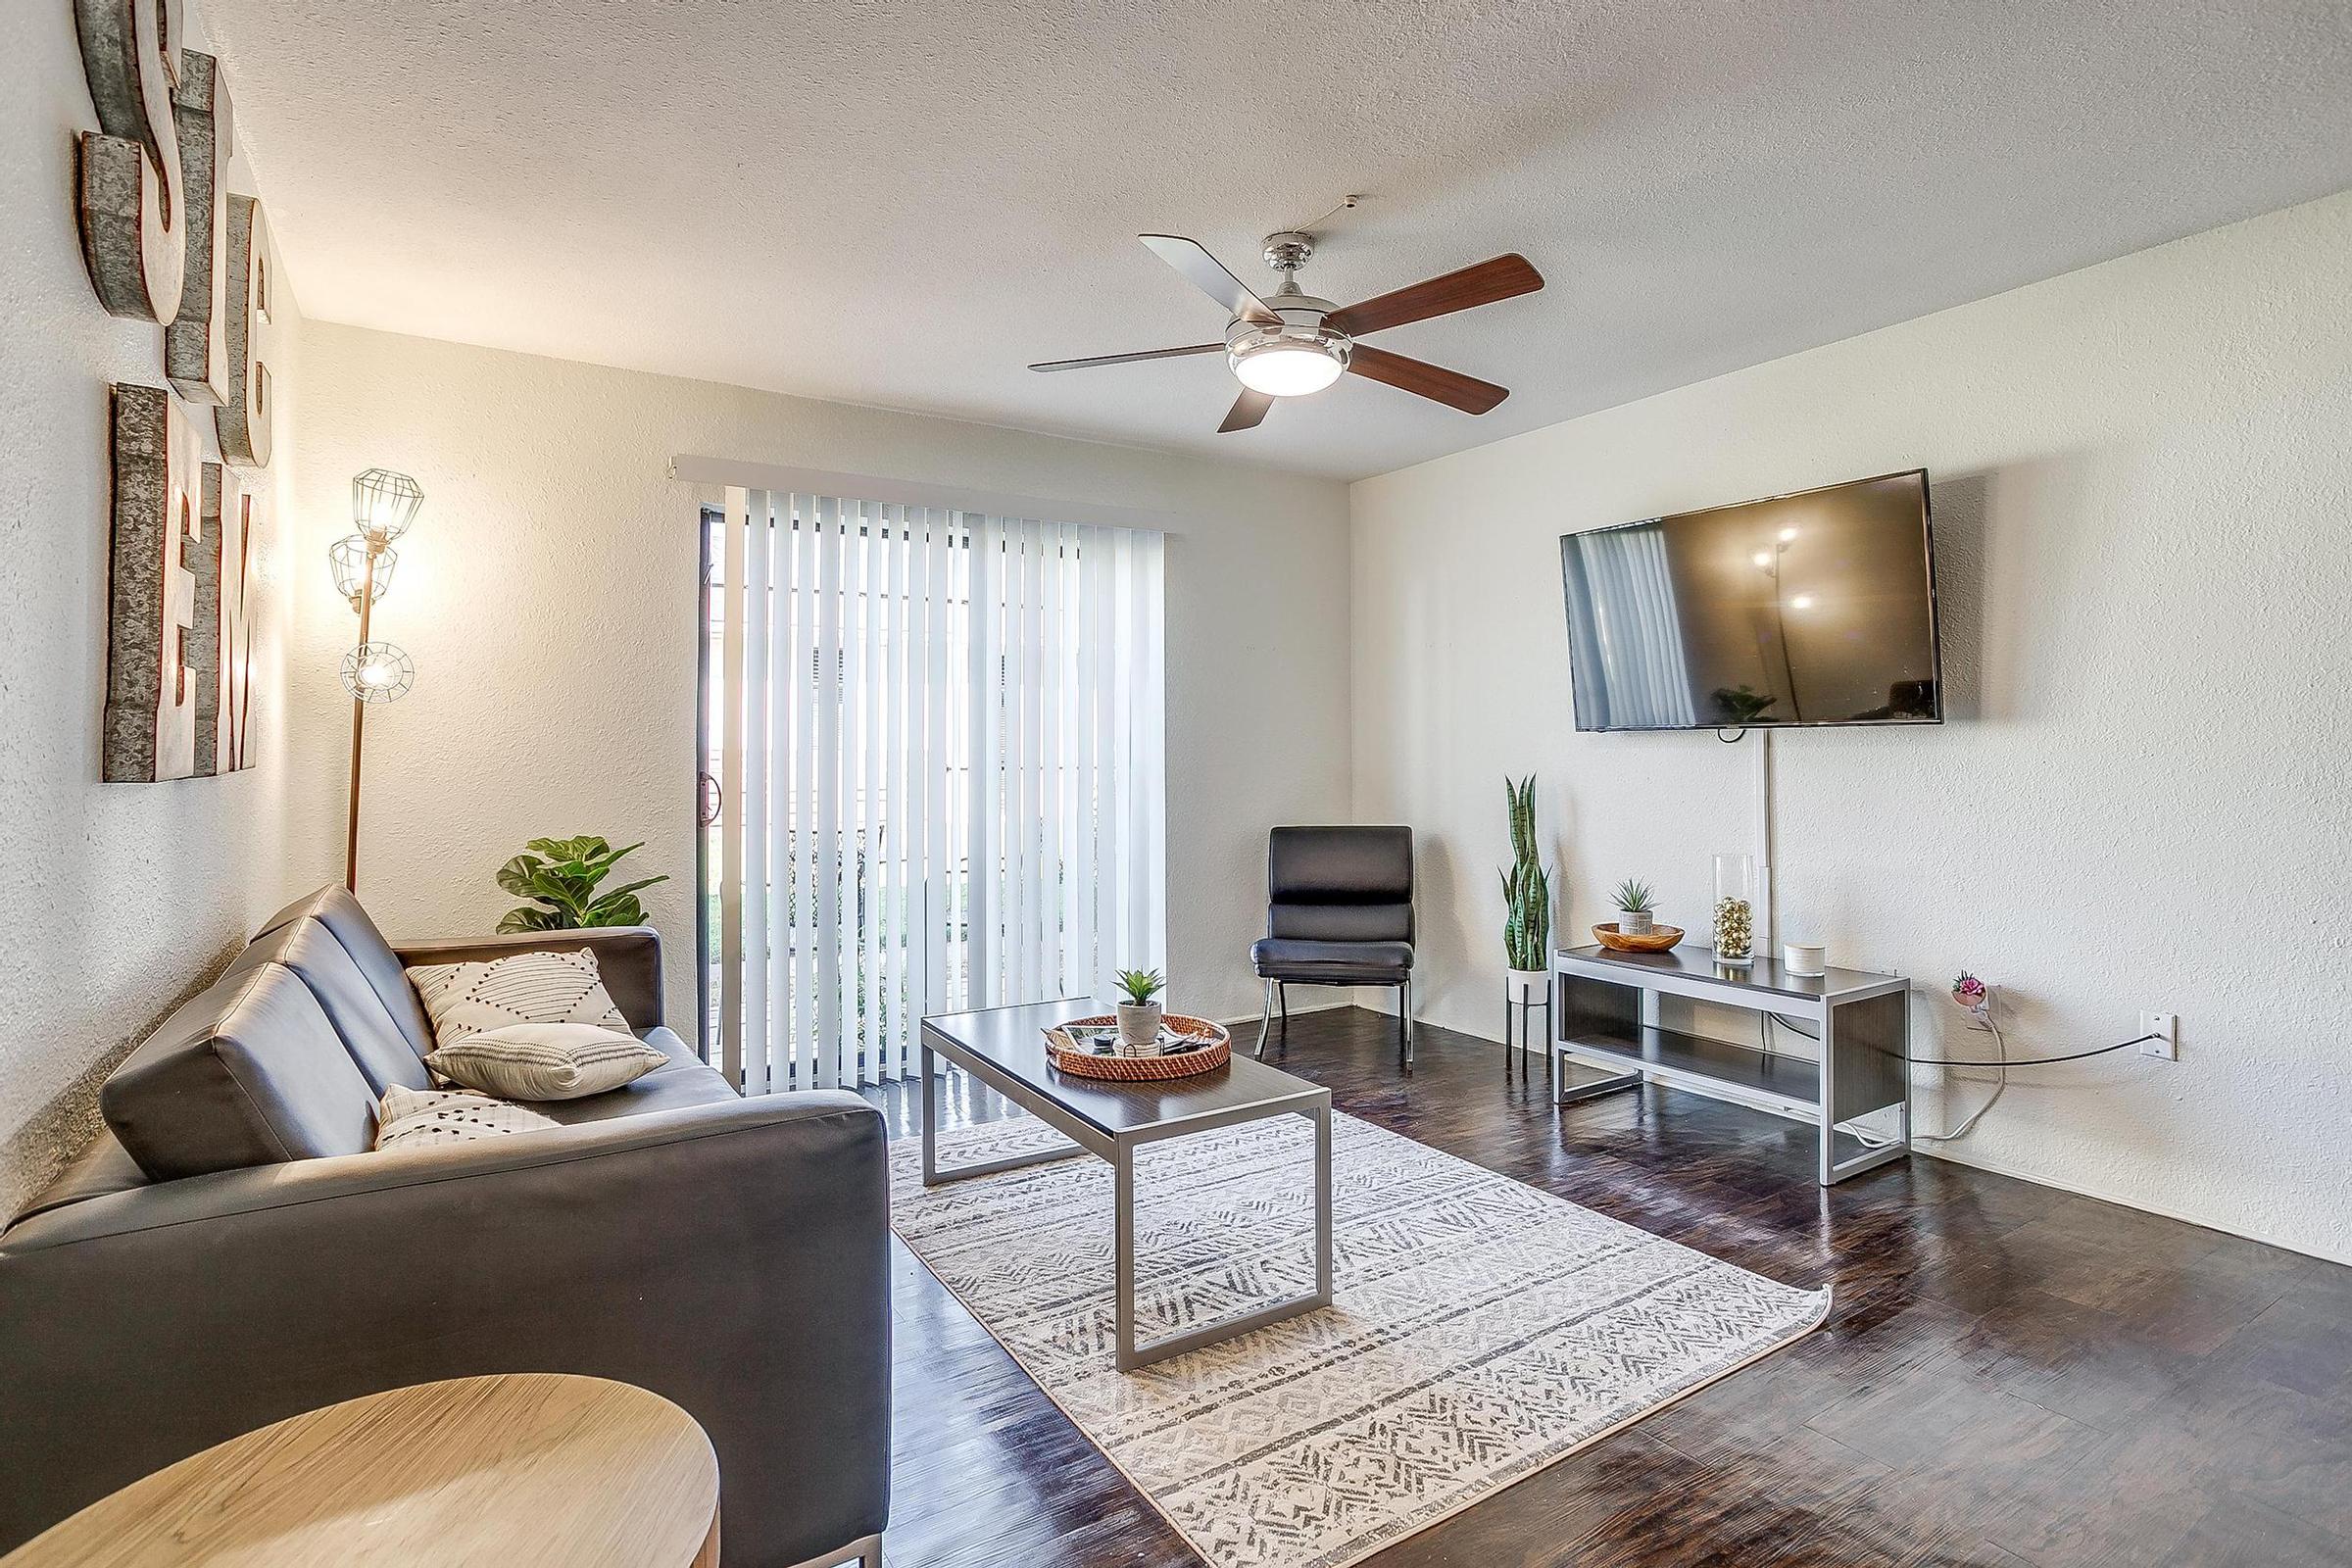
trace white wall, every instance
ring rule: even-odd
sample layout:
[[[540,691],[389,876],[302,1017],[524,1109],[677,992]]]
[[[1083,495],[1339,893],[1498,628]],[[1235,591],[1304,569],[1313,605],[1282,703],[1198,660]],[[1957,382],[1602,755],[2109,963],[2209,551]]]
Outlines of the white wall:
[[[109,389],[117,381],[163,387],[162,328],[116,319],[100,308],[81,262],[73,201],[75,134],[95,127],[69,4],[0,5],[0,834],[10,878],[0,912],[0,1212],[5,1219],[88,1139],[100,1072],[228,957],[283,890],[277,872],[282,780],[278,615],[284,554],[264,538],[253,698],[262,765],[229,777],[141,785],[100,783],[101,717],[105,699],[109,525]],[[264,340],[278,404],[280,454],[271,471],[282,488],[290,468],[282,437],[299,402],[293,294],[280,275],[277,321]],[[232,189],[266,196],[241,142],[229,172]],[[209,411],[191,410],[214,458]],[[204,48],[201,20],[188,18],[187,43]]]
[[[1356,484],[1353,488],[1354,813],[1421,830],[1427,1017],[1493,1038],[1502,979],[1494,868],[1508,857],[1499,784],[1505,773],[1541,773],[1544,821],[1566,874],[1565,933],[1608,917],[1604,891],[1629,874],[1651,880],[1669,920],[1702,927],[1711,851],[1751,847],[1751,741],[1727,747],[1708,735],[1586,735],[1573,732],[1557,544],[1562,532],[1922,465],[1933,474],[1950,722],[1938,730],[1813,732],[1775,739],[1783,926],[1817,933],[1838,960],[1911,974],[1919,1048],[1977,1051],[1940,992],[1963,965],[1999,984],[2022,1054],[2053,1054],[2128,1038],[2144,1008],[2181,1015],[2178,1064],[2119,1056],[2028,1071],[1955,1157],[2341,1259],[2352,1259],[2352,1072],[2343,1047],[2352,969],[2352,194],[2215,231],[1888,329]],[[1923,1125],[1944,1125],[1984,1091],[1923,1102]]]
[[[369,719],[360,894],[394,933],[486,931],[512,904],[491,874],[532,835],[580,832],[649,840],[641,874],[670,874],[646,900],[669,943],[672,1013],[691,1019],[697,507],[720,495],[667,478],[669,458],[688,453],[1181,514],[1169,540],[1167,609],[1171,1003],[1217,1015],[1256,1011],[1246,948],[1262,927],[1264,831],[1280,821],[1344,820],[1348,809],[1348,497],[1340,484],[1177,457],[322,324],[305,342],[312,392],[298,436],[306,530],[294,553],[305,570],[348,523],[348,476],[377,464],[416,475],[426,496],[376,626],[419,664],[416,690]],[[315,881],[339,877],[347,709],[334,664],[353,628],[347,608],[304,581],[293,667],[303,772],[290,782],[295,840],[337,848],[311,867]]]

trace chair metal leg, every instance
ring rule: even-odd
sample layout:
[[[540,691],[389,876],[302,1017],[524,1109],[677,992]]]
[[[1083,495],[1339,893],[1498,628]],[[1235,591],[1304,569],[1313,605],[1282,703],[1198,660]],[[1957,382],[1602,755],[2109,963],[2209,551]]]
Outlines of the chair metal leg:
[[[1408,979],[1398,986],[1400,1066],[1407,1074],[1412,1070],[1414,1043],[1412,982]]]
[[[1283,1059],[1287,1059],[1288,1030],[1289,1022],[1287,1000],[1287,983],[1277,981],[1276,988],[1280,1016],[1280,1054]]]
[[[1253,1054],[1259,1059],[1263,1058],[1272,1022],[1275,1003],[1276,982],[1267,979],[1264,983],[1263,1002],[1261,1011],[1261,1028]]]

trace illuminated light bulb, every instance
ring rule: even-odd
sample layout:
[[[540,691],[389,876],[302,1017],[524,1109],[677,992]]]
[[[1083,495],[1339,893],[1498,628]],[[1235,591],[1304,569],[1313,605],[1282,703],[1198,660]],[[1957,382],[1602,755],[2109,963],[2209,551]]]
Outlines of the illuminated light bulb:
[[[1760,568],[1767,568],[1774,563],[1772,553],[1759,551],[1752,558],[1754,564]]]
[[[1798,536],[1798,530],[1792,526],[1781,528],[1778,536],[1781,542],[1787,543],[1791,542]]]
[[[416,675],[414,661],[395,644],[372,642],[346,652],[342,664],[342,683],[349,694],[363,703],[384,703],[398,700],[409,691]]]
[[[1791,598],[1789,602],[1791,608],[1799,611],[1811,609],[1815,603],[1812,595],[1801,594]]]
[[[1282,347],[1259,351],[1237,359],[1232,367],[1237,376],[1247,387],[1273,396],[1298,396],[1319,391],[1335,383],[1344,369],[1339,361],[1318,349]]]

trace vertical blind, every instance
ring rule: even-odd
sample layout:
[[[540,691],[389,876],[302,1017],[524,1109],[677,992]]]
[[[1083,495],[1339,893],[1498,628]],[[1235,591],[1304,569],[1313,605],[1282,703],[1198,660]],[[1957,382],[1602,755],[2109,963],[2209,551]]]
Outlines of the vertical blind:
[[[1115,969],[1164,963],[1163,539],[1157,532],[788,492],[729,488],[710,594],[719,799],[714,842],[717,1044],[725,1070],[749,1092],[884,1082],[911,1069],[921,1014],[1108,992]]]

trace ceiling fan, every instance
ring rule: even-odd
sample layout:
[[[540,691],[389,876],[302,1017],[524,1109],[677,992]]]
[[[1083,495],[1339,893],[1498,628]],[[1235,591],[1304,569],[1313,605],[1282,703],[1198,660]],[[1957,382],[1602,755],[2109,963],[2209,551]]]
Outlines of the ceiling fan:
[[[1261,421],[1276,398],[1321,391],[1348,371],[1475,415],[1488,413],[1509,394],[1500,386],[1355,341],[1366,333],[1466,310],[1539,290],[1544,281],[1525,258],[1513,252],[1344,308],[1301,291],[1296,275],[1313,254],[1314,236],[1295,229],[1266,236],[1263,253],[1266,264],[1283,277],[1270,299],[1260,299],[1195,240],[1156,233],[1138,236],[1153,253],[1232,314],[1223,342],[1035,364],[1031,370],[1054,371],[1222,352],[1244,388],[1219,429],[1228,432],[1253,427]]]

